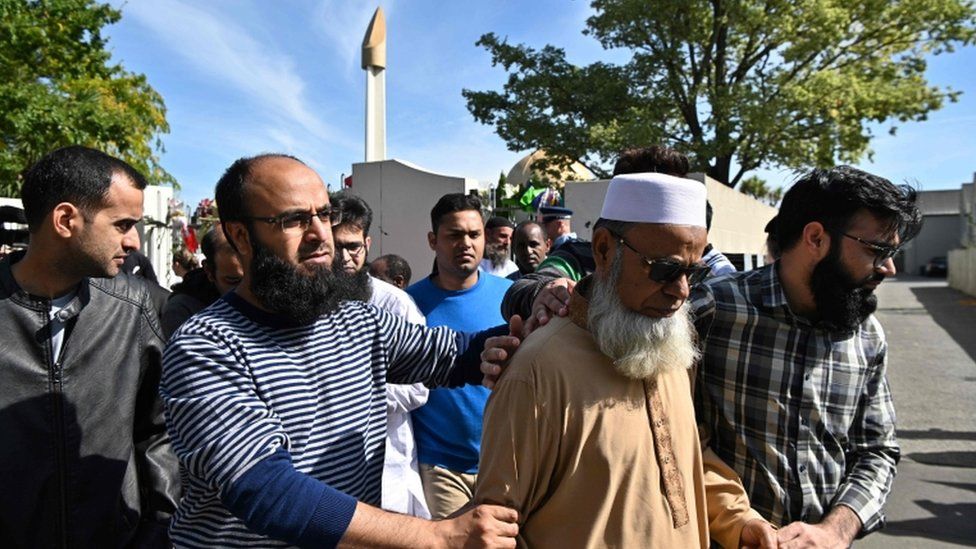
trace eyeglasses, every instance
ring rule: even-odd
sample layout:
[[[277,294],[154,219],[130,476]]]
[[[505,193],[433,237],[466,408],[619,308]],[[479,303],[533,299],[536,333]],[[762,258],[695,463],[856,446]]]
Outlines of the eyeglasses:
[[[340,213],[338,209],[335,209],[330,206],[324,206],[314,213],[309,211],[288,212],[272,217],[254,217],[256,216],[245,217],[245,219],[257,221],[262,221],[272,225],[278,225],[283,232],[305,232],[310,226],[313,217],[317,217],[321,223],[325,224],[330,227],[334,222],[338,221]]]
[[[702,265],[685,266],[671,259],[649,259],[634,248],[621,236],[616,235],[621,243],[635,253],[649,267],[648,272],[649,279],[656,283],[667,284],[674,282],[683,276],[687,276],[689,286],[693,286],[703,282],[710,272],[710,267]]]
[[[889,259],[895,257],[901,250],[901,246],[895,246],[883,245],[870,242],[856,236],[845,233],[843,233],[843,236],[853,239],[866,246],[874,252],[875,256],[873,267],[877,269]]]
[[[341,254],[343,251],[347,253],[352,257],[357,257],[365,251],[365,244],[362,242],[341,243],[336,242],[335,246],[337,254]]]

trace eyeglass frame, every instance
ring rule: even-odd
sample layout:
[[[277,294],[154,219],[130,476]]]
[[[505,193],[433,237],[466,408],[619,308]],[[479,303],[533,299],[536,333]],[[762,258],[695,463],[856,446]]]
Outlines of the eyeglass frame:
[[[710,266],[700,264],[687,267],[670,258],[649,259],[627,242],[625,238],[621,235],[611,232],[618,240],[622,244],[634,252],[643,263],[648,266],[647,276],[653,282],[661,284],[670,284],[675,282],[683,276],[687,278],[689,286],[694,286],[704,281],[707,277],[711,270]],[[656,279],[653,275],[656,265],[664,265],[676,269],[677,274],[673,278],[662,280]]]
[[[336,241],[334,245],[337,257],[342,257],[343,252],[348,253],[350,258],[356,258],[365,253],[367,246],[364,241],[347,244],[340,244]],[[349,249],[353,243],[356,247],[356,251]]]
[[[260,221],[273,225],[277,224],[279,229],[283,232],[288,232],[295,228],[301,227],[302,234],[307,231],[311,225],[313,217],[317,217],[322,224],[331,228],[335,221],[338,221],[341,214],[339,208],[333,208],[330,204],[314,212],[310,211],[287,211],[272,217],[250,216],[243,216],[243,220]],[[284,227],[285,221],[290,218],[297,219],[298,225],[288,228]]]
[[[902,246],[893,246],[874,243],[853,235],[846,233],[840,233],[844,236],[852,239],[866,246],[875,253],[874,268],[878,269],[889,259],[893,258],[902,251]]]

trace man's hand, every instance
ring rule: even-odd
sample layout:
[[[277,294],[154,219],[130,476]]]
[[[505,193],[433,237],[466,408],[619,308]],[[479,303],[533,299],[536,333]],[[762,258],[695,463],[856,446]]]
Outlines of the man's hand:
[[[778,531],[778,540],[781,548],[793,549],[810,547],[825,548],[845,548],[850,547],[854,539],[862,527],[861,521],[855,512],[849,507],[845,505],[836,505],[819,524],[809,524],[801,522],[794,522],[784,527]]]
[[[766,520],[754,519],[747,523],[743,528],[740,535],[740,546],[746,548],[775,549],[778,543],[775,529]]]
[[[521,317],[514,314],[509,321],[509,335],[487,338],[481,356],[482,361],[480,367],[483,377],[483,385],[489,389],[493,387],[519,345],[523,336],[523,323]]]
[[[490,547],[513,548],[517,546],[515,538],[518,533],[517,514],[515,510],[505,507],[493,505],[480,505],[456,517],[435,522],[434,526],[439,542],[438,547],[453,548],[459,547],[470,548]]]
[[[548,282],[538,294],[533,302],[532,313],[525,326],[526,336],[538,327],[546,324],[553,316],[566,316],[569,311],[568,307],[571,293],[577,283],[567,278],[559,278]]]
[[[821,524],[809,524],[801,522],[793,522],[778,531],[777,538],[781,549],[819,548],[830,549],[845,549],[851,545],[851,540],[845,539],[832,529]]]

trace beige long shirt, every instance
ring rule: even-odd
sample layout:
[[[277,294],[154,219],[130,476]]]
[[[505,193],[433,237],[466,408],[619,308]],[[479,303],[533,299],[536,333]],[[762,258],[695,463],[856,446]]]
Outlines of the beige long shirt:
[[[479,477],[474,499],[477,503],[497,503],[519,511],[519,546],[536,548],[555,547],[689,548],[709,546],[709,533],[725,547],[738,547],[743,524],[760,516],[750,509],[747,497],[736,474],[709,450],[702,452],[694,414],[688,371],[678,370],[660,375],[653,381],[632,380],[617,373],[609,359],[600,352],[585,325],[585,302],[574,295],[570,318],[555,319],[526,340],[495,387],[485,410]]]

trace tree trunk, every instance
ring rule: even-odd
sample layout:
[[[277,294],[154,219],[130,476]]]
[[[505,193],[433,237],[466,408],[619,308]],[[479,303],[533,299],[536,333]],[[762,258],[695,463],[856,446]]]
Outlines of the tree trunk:
[[[709,165],[707,175],[727,186],[734,188],[734,185],[730,183],[731,171],[731,155],[715,158],[714,163]]]

